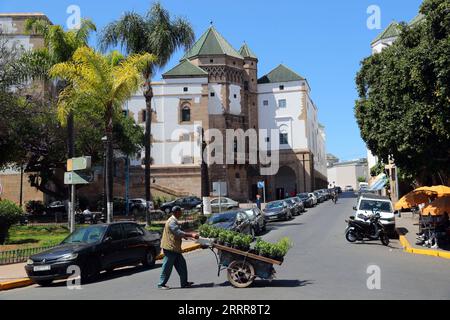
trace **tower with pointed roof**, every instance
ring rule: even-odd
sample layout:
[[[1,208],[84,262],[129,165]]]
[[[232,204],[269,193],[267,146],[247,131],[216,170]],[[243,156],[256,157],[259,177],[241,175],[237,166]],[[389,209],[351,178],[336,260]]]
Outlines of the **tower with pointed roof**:
[[[237,50],[211,25],[184,55],[179,63],[164,73],[162,82],[152,82],[154,98],[152,102],[154,108],[152,154],[153,161],[152,172],[156,182],[152,185],[156,192],[160,191],[179,197],[185,194],[200,196],[201,187],[201,165],[202,155],[197,142],[198,122],[204,130],[213,129],[221,131],[223,139],[223,162],[207,166],[211,191],[219,183],[225,183],[227,196],[235,200],[245,202],[256,199],[258,181],[266,181],[267,200],[276,199],[281,184],[286,191],[293,192],[311,191],[316,185],[326,187],[326,179],[320,173],[320,155],[325,153],[318,149],[325,144],[317,142],[321,136],[317,118],[317,108],[309,97],[309,86],[306,79],[282,64],[258,80],[258,57],[246,42]],[[227,136],[227,129],[246,131],[250,129],[283,130],[282,135],[274,137],[290,144],[282,147],[280,158],[281,173],[275,173],[272,178],[261,174],[261,158],[258,154],[259,163],[249,163],[249,140],[245,142],[245,161],[238,163],[237,156],[234,164],[227,163],[227,151],[235,152],[239,148],[234,139]],[[145,104],[140,93],[127,105],[138,123],[144,124],[145,114]],[[258,142],[251,146],[260,149],[266,138],[257,131]],[[216,142],[215,138],[206,136],[207,143]],[[277,104],[284,99],[284,107]],[[268,152],[280,150],[270,147]]]

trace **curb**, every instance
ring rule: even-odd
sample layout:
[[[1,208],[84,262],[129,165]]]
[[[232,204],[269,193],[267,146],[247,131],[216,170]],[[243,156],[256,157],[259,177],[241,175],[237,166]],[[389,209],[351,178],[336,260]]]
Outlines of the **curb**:
[[[409,242],[404,235],[400,234],[397,229],[397,233],[399,234],[399,239],[402,246],[405,252],[412,254],[423,255],[437,257],[445,259],[450,259],[450,252],[442,252],[437,250],[413,248],[410,244]]]
[[[24,279],[20,279],[12,281],[4,282],[0,283],[0,291],[8,290],[18,288],[29,286],[33,284],[34,284],[34,282],[28,278],[22,278]]]
[[[31,279],[27,278],[22,278],[24,279],[13,280],[15,281],[0,282],[0,291],[2,291],[14,289],[24,287],[26,287],[34,284],[34,283]],[[185,253],[191,252],[196,250],[201,249],[201,245],[197,244],[193,244],[184,248],[182,251]],[[161,260],[164,258],[164,254],[160,254],[156,259],[157,260]]]

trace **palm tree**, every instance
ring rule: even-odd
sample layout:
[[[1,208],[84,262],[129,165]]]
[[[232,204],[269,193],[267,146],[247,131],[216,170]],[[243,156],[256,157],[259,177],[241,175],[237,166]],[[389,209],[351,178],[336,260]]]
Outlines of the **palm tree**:
[[[77,49],[81,47],[87,46],[89,36],[92,31],[96,31],[96,25],[90,20],[84,19],[81,21],[80,28],[66,31],[59,25],[52,25],[48,20],[40,18],[30,18],[25,21],[25,32],[32,34],[38,34],[43,36],[44,42],[44,48],[39,49],[28,52],[21,58],[26,70],[24,70],[27,77],[44,79],[48,80],[48,71],[55,64],[69,61]],[[68,158],[74,157],[74,133],[73,114],[69,114],[67,119],[68,137]],[[58,93],[67,85],[61,81],[57,81],[56,85],[56,89]]]
[[[145,80],[144,87],[144,96],[146,101],[145,148],[145,184],[146,200],[148,204],[152,201],[150,185],[151,145],[151,132],[152,112],[151,101],[153,97],[153,92],[151,84],[151,78],[157,68],[161,68],[165,66],[174,52],[181,47],[187,49],[193,44],[195,36],[191,25],[186,19],[180,18],[171,19],[169,12],[158,2],[155,2],[144,17],[134,12],[127,12],[118,20],[111,23],[105,27],[100,37],[100,47],[104,52],[108,47],[120,45],[125,48],[126,52],[130,54],[134,54],[146,52],[154,55],[158,58],[156,62],[148,65],[143,71],[143,76]]]
[[[120,111],[123,105],[139,88],[144,82],[142,75],[144,69],[156,61],[156,57],[148,53],[131,55],[125,59],[119,52],[115,51],[106,56],[87,47],[83,47],[76,50],[70,61],[54,65],[50,71],[50,76],[55,79],[61,79],[69,83],[59,95],[58,104],[58,116],[61,122],[65,121],[68,114],[75,112],[92,112],[92,107],[96,112],[100,112],[104,115],[107,150],[106,161],[107,172],[106,177],[108,190],[107,195],[108,222],[112,221],[113,177],[113,120],[116,113]]]

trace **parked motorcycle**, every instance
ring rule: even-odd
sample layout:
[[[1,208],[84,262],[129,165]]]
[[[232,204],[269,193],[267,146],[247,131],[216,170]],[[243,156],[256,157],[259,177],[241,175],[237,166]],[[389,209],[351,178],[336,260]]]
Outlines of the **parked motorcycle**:
[[[345,236],[347,240],[352,243],[366,239],[372,240],[376,240],[380,239],[383,245],[388,246],[390,241],[388,235],[385,230],[383,225],[380,221],[380,213],[374,209],[372,216],[364,216],[364,221],[355,220],[355,217],[351,217],[347,220],[348,226],[345,232]]]

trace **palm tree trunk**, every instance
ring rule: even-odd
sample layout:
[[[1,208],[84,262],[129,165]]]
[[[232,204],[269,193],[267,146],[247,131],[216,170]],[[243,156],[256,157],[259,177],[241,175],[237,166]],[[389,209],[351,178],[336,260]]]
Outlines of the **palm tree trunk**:
[[[106,156],[106,182],[107,190],[106,194],[107,204],[107,222],[109,223],[113,222],[113,168],[114,164],[113,149],[113,115],[112,106],[109,106],[106,113],[106,135],[107,139]]]
[[[151,103],[153,96],[153,91],[150,82],[150,77],[147,77],[146,89],[145,90],[144,95],[146,102],[146,108],[145,131],[145,141],[144,143],[145,149],[145,194],[147,205],[147,220],[149,224],[150,222],[149,216],[150,202],[152,201],[151,188],[151,133],[152,111]]]

